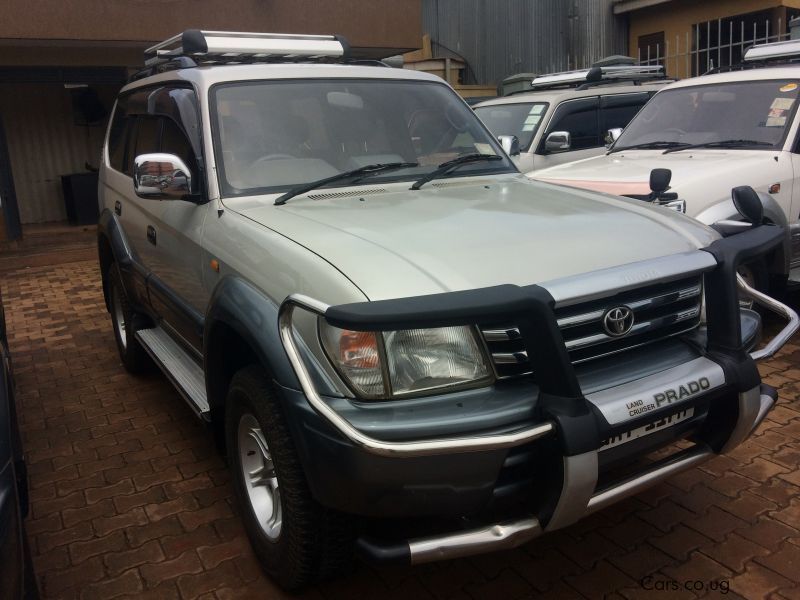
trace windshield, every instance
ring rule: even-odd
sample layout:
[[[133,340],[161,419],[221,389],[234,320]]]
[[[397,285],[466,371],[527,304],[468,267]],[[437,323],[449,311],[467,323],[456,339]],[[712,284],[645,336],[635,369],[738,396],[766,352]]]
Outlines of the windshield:
[[[548,103],[519,103],[517,104],[500,104],[475,108],[475,112],[494,135],[498,137],[502,135],[514,135],[518,137],[521,151],[527,151],[538,129],[540,123],[546,112]]]
[[[436,169],[437,165],[465,154],[481,153],[503,156],[502,160],[471,163],[445,176],[456,177],[479,173],[513,172],[517,170],[503,154],[495,140],[458,96],[443,84],[414,81],[388,81],[384,79],[330,80],[289,80],[248,82],[216,86],[212,92],[216,153],[222,191],[226,196],[285,191],[289,188],[319,180],[368,165],[395,163],[418,163],[371,176],[368,182],[414,180]],[[345,180],[330,185],[346,185]]]
[[[780,148],[792,121],[796,106],[799,86],[798,82],[786,80],[764,80],[688,87],[664,90],[653,97],[628,125],[614,146],[615,151],[632,146],[662,142],[677,144],[713,144],[717,142],[739,142],[739,146],[770,150]]]

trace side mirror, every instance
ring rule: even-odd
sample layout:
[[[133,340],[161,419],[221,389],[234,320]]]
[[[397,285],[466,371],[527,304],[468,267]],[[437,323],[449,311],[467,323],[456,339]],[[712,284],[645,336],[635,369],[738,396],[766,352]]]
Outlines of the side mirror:
[[[653,196],[657,197],[670,189],[671,176],[672,176],[671,170],[662,168],[656,168],[651,170],[649,181],[649,185]]]
[[[762,224],[764,218],[763,213],[763,205],[756,191],[751,186],[739,186],[732,189],[732,200],[735,207],[746,221],[754,225],[758,225]]]
[[[192,192],[192,174],[182,159],[174,155],[163,153],[150,153],[137,156],[134,161],[133,185],[136,193],[139,197],[150,199],[168,199],[177,200],[186,199]]]
[[[545,143],[545,151],[549,153],[554,153],[567,151],[571,149],[571,134],[566,131],[553,131],[546,136]]]
[[[516,156],[520,155],[521,150],[520,149],[519,139],[514,135],[502,135],[497,137],[504,151],[510,156]]]
[[[607,131],[605,138],[605,143],[609,146],[616,142],[622,133],[624,128],[612,128]]]

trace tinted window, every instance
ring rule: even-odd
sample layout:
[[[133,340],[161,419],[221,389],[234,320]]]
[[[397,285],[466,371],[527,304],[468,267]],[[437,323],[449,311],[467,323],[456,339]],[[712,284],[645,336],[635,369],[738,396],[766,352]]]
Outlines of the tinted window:
[[[630,123],[616,144],[616,148],[621,149],[632,145],[655,142],[675,142],[679,144],[704,144],[731,140],[740,141],[741,146],[767,149],[780,147],[793,121],[800,90],[800,81],[784,79],[726,83],[667,89],[655,95]]]
[[[571,150],[577,150],[597,147],[603,145],[599,134],[598,113],[596,98],[587,101],[581,100],[563,103],[559,106],[553,119],[548,128],[548,134],[555,131],[568,131],[571,136]]]
[[[631,120],[641,108],[650,99],[650,93],[645,93],[613,95],[601,98],[601,107],[600,111],[601,119],[601,130],[603,133],[613,128],[625,128]]]
[[[194,175],[197,175],[196,163],[193,149],[187,137],[183,131],[172,119],[164,118],[163,125],[161,143],[161,151],[167,153],[175,155],[181,158]]]
[[[156,117],[138,116],[137,119],[135,151],[136,156],[143,154],[159,152],[159,140],[161,124],[161,119]]]
[[[520,103],[518,104],[500,104],[475,108],[475,112],[495,136],[508,135],[516,135],[520,143],[520,147],[523,151],[528,149],[538,129],[539,125],[547,110],[547,103]]]
[[[219,85],[213,91],[214,132],[222,189],[229,195],[266,191],[284,191],[290,186],[330,177],[339,173],[372,164],[402,162],[419,164],[369,178],[371,182],[415,179],[434,170],[438,164],[465,154],[483,153],[503,156],[497,142],[458,96],[446,86],[433,83],[390,81],[380,79],[264,82]],[[448,176],[457,177],[477,173],[514,171],[513,165],[504,158],[497,161],[476,162],[455,170]]]
[[[125,158],[126,142],[131,131],[133,123],[133,120],[127,113],[124,102],[120,100],[115,109],[108,137],[108,151],[110,166],[121,173],[125,168]]]

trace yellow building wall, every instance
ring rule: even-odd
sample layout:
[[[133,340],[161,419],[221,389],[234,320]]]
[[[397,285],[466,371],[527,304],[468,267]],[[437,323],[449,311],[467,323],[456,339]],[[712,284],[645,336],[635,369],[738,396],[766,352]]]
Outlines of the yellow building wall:
[[[771,34],[777,27],[780,18],[782,28],[786,28],[786,7],[800,9],[800,0],[702,0],[673,0],[669,2],[629,12],[629,55],[637,57],[639,36],[664,32],[667,51],[662,53],[668,55],[676,55],[676,43],[679,49],[677,53],[684,54],[687,50],[687,34],[689,37],[689,50],[691,50],[692,25],[708,21],[754,12],[772,9],[770,29]],[[666,66],[669,76],[682,78],[691,76],[691,70],[687,71],[685,57],[675,60],[668,60]]]

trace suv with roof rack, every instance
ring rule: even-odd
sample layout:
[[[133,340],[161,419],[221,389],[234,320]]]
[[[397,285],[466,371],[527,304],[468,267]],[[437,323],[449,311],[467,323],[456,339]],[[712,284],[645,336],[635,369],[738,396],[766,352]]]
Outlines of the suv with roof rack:
[[[639,112],[605,155],[532,173],[536,179],[608,193],[658,200],[661,194],[652,191],[648,181],[654,168],[671,170],[669,194],[673,207],[707,224],[740,218],[729,194],[732,186],[749,185],[760,193],[767,221],[787,228],[790,232],[781,246],[767,258],[743,269],[751,283],[761,290],[780,290],[787,280],[800,283],[800,113],[797,108],[800,91],[800,66],[793,62],[800,56],[800,42],[795,40],[751,47],[745,53],[743,64],[671,84],[663,89]]]
[[[189,31],[149,49],[149,70],[124,87],[117,99],[102,156],[98,239],[103,288],[120,357],[127,370],[138,373],[154,360],[201,419],[208,423],[227,455],[246,530],[266,572],[289,590],[345,571],[356,552],[369,561],[414,564],[512,547],[576,522],[579,518],[743,442],[774,405],[777,391],[762,384],[754,361],[775,352],[798,326],[792,310],[750,289],[757,299],[791,319],[786,328],[763,349],[750,353],[758,339],[760,316],[738,306],[735,265],[775,247],[783,233],[775,226],[755,226],[725,239],[696,221],[656,207],[531,181],[519,173],[493,136],[443,80],[420,72],[351,64],[340,38]],[[665,459],[652,454],[685,440]]]
[[[491,132],[500,139],[509,155],[523,173],[603,154],[606,146],[661,87],[667,83],[662,66],[643,66],[611,64],[588,69],[543,75],[533,78],[530,84],[530,91],[518,92],[475,105],[474,110]]]

